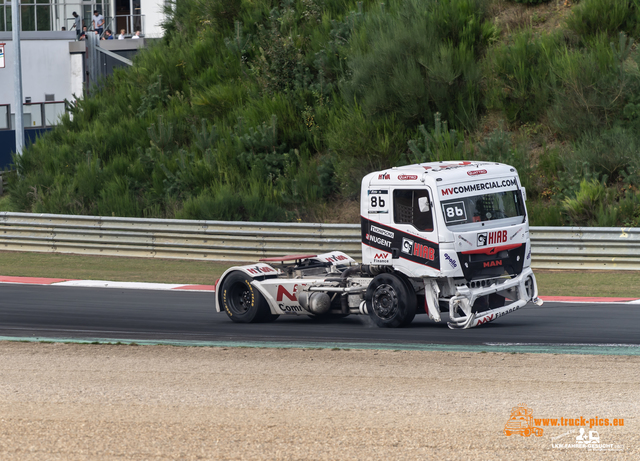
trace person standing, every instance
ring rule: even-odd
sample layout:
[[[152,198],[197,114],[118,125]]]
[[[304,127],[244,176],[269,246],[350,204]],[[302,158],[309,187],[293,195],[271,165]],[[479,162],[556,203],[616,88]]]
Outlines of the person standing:
[[[74,18],[74,24],[71,29],[76,29],[77,40],[78,39],[79,39],[82,33],[82,18],[74,11],[72,14]]]
[[[99,14],[98,10],[94,10],[94,16],[92,19],[93,23],[93,27],[99,36],[101,36],[103,32],[104,28],[105,21],[103,15]]]
[[[83,26],[82,29],[82,31],[79,37],[78,36],[78,40],[86,40],[86,36],[88,31],[87,30],[87,26]]]

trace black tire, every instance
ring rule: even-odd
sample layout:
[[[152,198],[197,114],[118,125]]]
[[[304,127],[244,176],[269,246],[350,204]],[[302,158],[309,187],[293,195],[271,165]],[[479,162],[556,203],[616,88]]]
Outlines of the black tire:
[[[255,289],[251,284],[254,279],[241,272],[237,271],[230,274],[224,280],[221,287],[221,300],[223,308],[231,320],[238,323],[247,323],[268,322],[273,321],[278,318],[278,315],[272,314],[268,304],[260,292]]]
[[[415,307],[410,314],[409,312],[403,322],[402,326],[407,326],[411,324],[415,317],[419,309],[418,298],[413,287],[413,286],[409,280],[405,275],[400,273],[399,278],[404,282],[407,289],[409,298],[415,300]],[[422,304],[424,306],[424,300]]]
[[[416,296],[411,287],[400,277],[396,275],[383,273],[376,276],[368,287],[365,297],[368,312],[370,317],[379,327],[388,328],[393,328],[405,326],[413,320],[416,310]]]

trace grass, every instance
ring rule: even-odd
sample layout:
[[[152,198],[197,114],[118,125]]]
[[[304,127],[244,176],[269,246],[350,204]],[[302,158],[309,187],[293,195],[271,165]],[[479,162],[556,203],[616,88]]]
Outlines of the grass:
[[[214,284],[224,271],[235,264],[228,262],[198,261],[98,256],[19,252],[0,252],[0,275],[119,281],[197,284]],[[640,274],[635,271],[577,271],[535,270],[540,296],[571,296],[640,297]]]
[[[593,271],[589,270],[575,271],[536,270],[535,273],[538,284],[540,296],[573,296],[596,297],[600,296],[607,297],[633,297],[640,298],[640,274],[636,271]]]
[[[213,285],[226,269],[234,264],[227,262],[175,260],[162,259],[75,255],[2,251],[0,255],[0,275],[97,280],[169,283],[200,284]]]

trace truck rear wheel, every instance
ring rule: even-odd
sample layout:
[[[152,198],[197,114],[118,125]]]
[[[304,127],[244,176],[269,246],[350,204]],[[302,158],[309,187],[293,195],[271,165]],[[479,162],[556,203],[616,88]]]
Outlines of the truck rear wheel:
[[[223,308],[231,320],[238,323],[245,323],[268,322],[275,320],[279,315],[272,314],[268,304],[260,292],[255,289],[251,284],[253,279],[242,272],[237,271],[230,274],[224,281],[221,288],[221,299]]]
[[[416,307],[416,296],[406,283],[399,277],[393,274],[382,273],[376,276],[368,287],[365,297],[368,312],[370,317],[379,327],[394,328],[406,325],[412,321],[415,315]]]

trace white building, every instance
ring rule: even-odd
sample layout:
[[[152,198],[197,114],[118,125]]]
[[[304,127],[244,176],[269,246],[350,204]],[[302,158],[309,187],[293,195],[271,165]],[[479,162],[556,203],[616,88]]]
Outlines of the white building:
[[[149,38],[158,38],[162,36],[161,24],[165,16],[163,12],[168,0],[93,0],[78,2],[78,0],[21,0],[22,31],[54,31],[71,30],[74,24],[73,11],[82,17],[85,26],[92,30],[92,22],[93,12],[97,10],[105,19],[105,29],[111,29],[115,34],[124,29],[126,35],[132,36],[136,30],[140,30],[142,36]],[[11,32],[11,0],[0,0],[0,32]]]
[[[76,31],[71,30],[74,23],[73,12],[77,12],[91,31],[93,11],[97,10],[104,15],[106,23],[104,29],[111,29],[115,35],[124,28],[126,40],[100,41],[100,48],[123,57],[130,57],[137,49],[145,46],[145,39],[135,40],[130,38],[138,29],[144,38],[157,38],[162,36],[163,11],[166,0],[127,0],[85,1],[81,3],[74,3],[63,0],[21,0],[22,26],[21,41],[23,108],[25,132],[28,136],[47,129],[56,124],[60,116],[65,110],[65,100],[71,101],[82,95],[87,83],[94,84],[100,73],[108,75],[114,59],[103,55],[97,60],[89,62],[90,52],[87,41],[76,41]],[[11,0],[0,0],[0,94],[0,169],[10,161],[8,141],[11,137],[15,115],[14,47],[11,30],[12,24]],[[95,75],[90,75],[89,69],[98,69]]]

